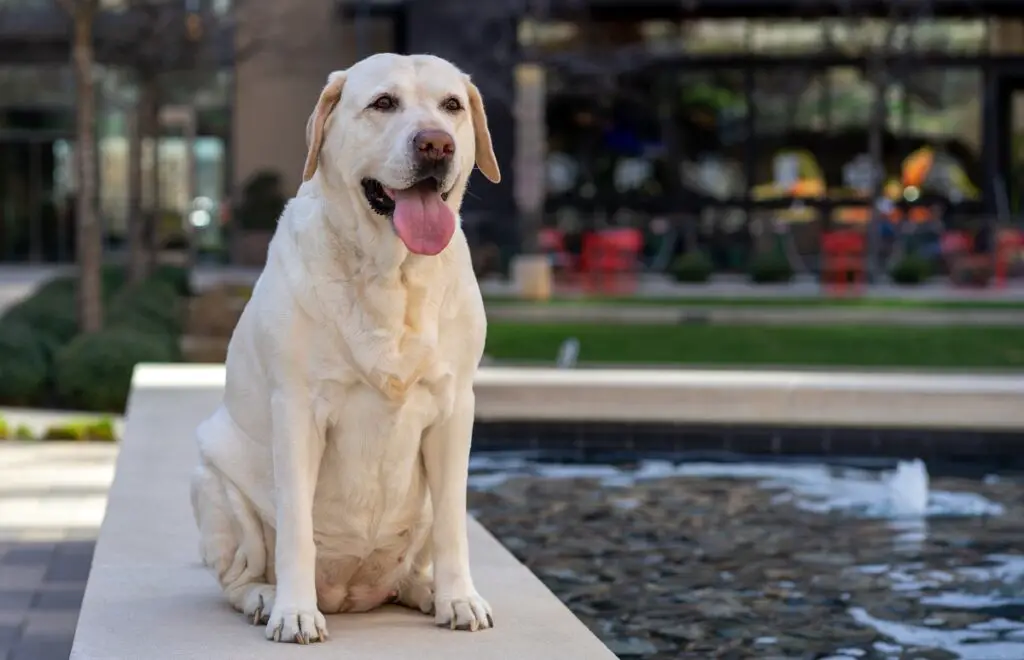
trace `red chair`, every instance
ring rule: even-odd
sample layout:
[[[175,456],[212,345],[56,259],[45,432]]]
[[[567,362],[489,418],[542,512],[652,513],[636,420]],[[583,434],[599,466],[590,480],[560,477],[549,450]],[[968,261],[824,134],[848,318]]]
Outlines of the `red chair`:
[[[1010,266],[1016,256],[1024,252],[1024,232],[1016,229],[1006,229],[999,232],[997,238],[994,271],[994,285],[999,288],[1005,287],[1008,277]]]
[[[556,275],[567,276],[572,276],[577,268],[574,257],[566,251],[564,242],[565,238],[564,233],[557,229],[551,228],[542,228],[538,234],[538,247],[542,252],[551,256],[552,262]]]
[[[643,243],[643,234],[637,229],[612,229],[598,232],[590,232],[584,235],[580,263],[580,270],[584,277],[584,286],[591,290],[601,290],[605,292],[622,292],[635,290],[639,258]]]
[[[854,230],[836,230],[823,233],[821,241],[822,264],[821,271],[821,280],[827,291],[838,294],[861,291],[865,283],[865,258],[866,242],[864,233]]]
[[[1010,267],[1015,257],[1024,251],[1024,233],[1016,229],[1004,229],[997,232],[994,254],[976,252],[974,242],[969,234],[963,231],[946,232],[942,240],[943,254],[947,257],[954,285],[965,285],[984,286],[987,276],[980,279],[964,277],[963,273],[974,271],[983,272],[990,271],[992,275],[991,282],[997,288],[1005,287],[1008,279]]]

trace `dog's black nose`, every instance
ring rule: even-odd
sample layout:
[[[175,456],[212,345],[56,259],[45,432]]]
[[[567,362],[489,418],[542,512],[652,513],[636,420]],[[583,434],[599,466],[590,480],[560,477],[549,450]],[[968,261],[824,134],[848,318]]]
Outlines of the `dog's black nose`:
[[[416,134],[413,140],[414,155],[421,164],[430,166],[443,165],[448,163],[452,160],[455,150],[454,138],[444,130],[423,130]]]

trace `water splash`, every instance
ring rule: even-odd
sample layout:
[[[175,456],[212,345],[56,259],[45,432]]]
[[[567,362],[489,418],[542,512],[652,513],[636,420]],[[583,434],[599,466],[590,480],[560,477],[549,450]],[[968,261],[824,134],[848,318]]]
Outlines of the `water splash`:
[[[608,465],[573,465],[530,462],[520,457],[474,456],[470,463],[470,486],[479,490],[493,489],[513,476],[531,476],[554,479],[589,478],[597,480],[605,487],[627,487],[646,480],[681,477],[750,479],[758,481],[762,487],[778,491],[773,501],[790,503],[803,510],[821,513],[840,511],[871,518],[902,519],[907,522],[927,517],[995,516],[1003,514],[1003,506],[975,493],[930,490],[926,468],[920,460],[902,463],[893,471],[880,473],[863,470],[834,468],[826,465],[791,465],[744,463],[673,463],[669,461],[643,461],[634,470]],[[907,527],[908,541],[923,530]]]
[[[899,461],[896,470],[888,479],[889,501],[893,514],[899,516],[923,516],[927,513],[929,496],[929,476],[923,461],[916,459],[912,461]]]

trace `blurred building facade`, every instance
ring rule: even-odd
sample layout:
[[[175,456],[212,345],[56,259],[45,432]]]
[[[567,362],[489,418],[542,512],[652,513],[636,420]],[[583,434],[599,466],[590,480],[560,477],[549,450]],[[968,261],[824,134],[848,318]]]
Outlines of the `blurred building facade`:
[[[880,187],[892,213],[944,218],[1020,212],[1024,187],[1024,3],[1013,0],[934,0],[912,3],[869,0],[487,0],[288,0],[179,0],[209,23],[203,57],[162,73],[165,106],[159,152],[159,207],[174,223],[192,220],[204,245],[215,253],[229,242],[216,209],[236,205],[244,184],[260,173],[279,176],[281,193],[289,196],[298,184],[305,152],[304,124],[328,73],[374,51],[429,52],[450,58],[470,73],[482,88],[505,180],[500,187],[474,180],[465,215],[472,240],[506,256],[520,246],[522,207],[540,199],[539,221],[550,226],[648,226],[652,217],[689,216],[725,267],[738,247],[750,242],[750,227],[766,215],[792,223],[857,222]],[[68,200],[73,193],[73,86],[67,60],[67,23],[52,0],[0,1],[0,260],[69,259]],[[103,45],[132,14],[131,0],[104,0],[104,25],[98,28],[100,210],[115,249],[127,223],[128,137],[139,92],[131,55]],[[526,85],[544,98],[540,114],[521,107]],[[144,142],[143,169],[153,168],[153,144]],[[148,182],[142,196],[154,207]],[[540,119],[543,132],[526,130]]]

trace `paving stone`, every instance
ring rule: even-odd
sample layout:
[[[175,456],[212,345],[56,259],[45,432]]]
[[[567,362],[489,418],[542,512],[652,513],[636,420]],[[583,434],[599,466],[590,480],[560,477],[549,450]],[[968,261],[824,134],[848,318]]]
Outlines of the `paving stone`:
[[[10,566],[0,565],[0,588],[4,589],[19,590],[33,590],[39,587],[44,581],[45,576],[49,569],[47,566]]]
[[[59,556],[73,555],[84,555],[93,556],[95,548],[95,539],[81,539],[79,540],[70,540],[60,543],[54,548]],[[94,531],[90,530],[90,533],[94,535]]]
[[[83,582],[80,586],[41,590],[35,595],[35,599],[32,605],[33,609],[40,610],[72,610],[77,612],[80,608],[84,595],[85,585]]]
[[[19,624],[0,624],[0,658],[3,658],[7,650],[14,645],[21,637],[22,626]]]
[[[87,580],[91,567],[93,558],[91,554],[72,554],[63,554],[50,563],[45,575],[46,581],[57,580]]]
[[[73,637],[76,628],[79,613],[76,609],[72,611],[30,611],[27,617],[24,630],[25,637],[50,637],[54,638]]]
[[[35,594],[34,590],[27,590],[7,589],[0,585],[0,610],[4,610],[8,611],[15,610],[25,610],[31,607]]]
[[[49,563],[53,555],[55,548],[53,544],[49,544],[27,543],[22,545],[14,545],[4,553],[0,563],[6,566],[21,566],[40,565],[44,566]]]
[[[25,637],[18,644],[16,648],[9,652],[6,660],[68,660],[72,649],[73,637],[69,636],[58,639]]]

